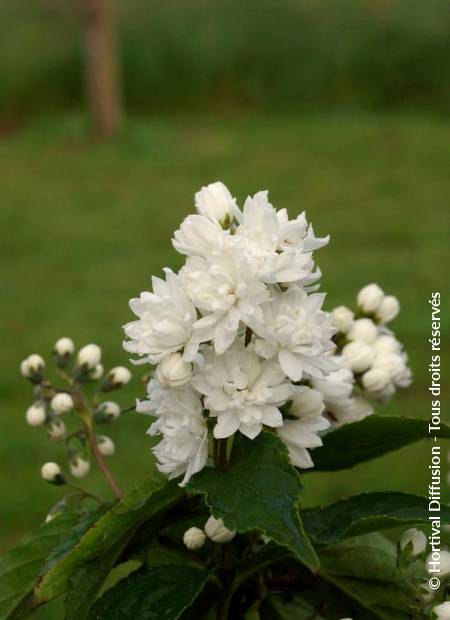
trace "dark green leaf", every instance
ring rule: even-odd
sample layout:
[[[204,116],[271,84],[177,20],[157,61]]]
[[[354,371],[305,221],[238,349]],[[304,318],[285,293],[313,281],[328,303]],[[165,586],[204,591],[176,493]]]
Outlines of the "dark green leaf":
[[[422,497],[400,492],[372,492],[351,497],[322,508],[305,509],[301,513],[305,529],[308,535],[316,544],[330,544],[349,537],[398,526],[429,522],[428,499]],[[441,520],[450,522],[450,507],[441,505]]]
[[[169,508],[183,496],[183,490],[174,482],[167,483],[166,479],[152,477],[144,481],[127,494],[90,529],[86,533],[76,547],[64,557],[42,578],[41,582],[35,589],[34,600],[36,605],[42,604],[51,600],[68,589],[71,577],[85,564],[97,558],[101,561],[101,557],[111,549],[129,533],[133,533],[138,526],[155,515]]]
[[[315,449],[311,452],[315,467],[309,471],[331,471],[350,468],[359,463],[370,460],[425,438],[429,438],[428,425],[428,420],[387,416],[382,416],[374,414],[361,421],[344,425],[337,429],[329,432],[323,437],[323,446]],[[442,423],[440,437],[445,438],[450,438],[450,427]]]
[[[43,524],[25,536],[14,549],[10,551],[0,558],[0,619],[4,620],[11,617],[24,603],[30,594],[47,556],[54,546],[60,544],[69,531],[78,521],[80,517],[79,513],[72,512],[60,513],[48,523]]]
[[[298,473],[290,463],[286,448],[275,434],[264,432],[252,441],[244,438],[240,440],[233,457],[233,462],[226,471],[209,468],[204,469],[193,477],[188,486],[190,493],[201,493],[210,507],[213,515],[222,518],[227,527],[242,533],[257,530],[267,535],[278,544],[288,548],[303,562],[313,570],[319,566],[316,554],[305,534],[299,514],[298,507],[302,487]]]
[[[258,611],[259,615],[254,616],[255,620],[259,618],[262,620],[325,620],[324,616],[312,605],[297,595],[289,597],[272,596],[263,601]],[[252,615],[245,620],[253,620]]]
[[[107,591],[96,603],[89,616],[90,620],[123,620],[127,618],[135,620],[177,620],[180,616],[193,602],[204,586],[208,573],[191,567],[183,566],[165,566],[151,567],[148,571],[132,575],[121,581],[113,588]]]

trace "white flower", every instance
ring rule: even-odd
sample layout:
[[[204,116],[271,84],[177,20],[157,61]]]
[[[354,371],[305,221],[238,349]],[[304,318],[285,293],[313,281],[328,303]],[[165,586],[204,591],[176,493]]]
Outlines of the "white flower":
[[[376,318],[383,324],[389,323],[391,321],[397,316],[400,310],[400,305],[398,300],[395,296],[389,295],[390,296],[385,296],[376,311]]]
[[[373,345],[376,355],[382,354],[393,353],[401,353],[401,344],[392,335],[382,334],[376,340]]]
[[[132,376],[130,371],[127,367],[119,366],[115,367],[109,371],[104,381],[110,382],[112,387],[117,388],[123,387],[124,385],[128,384]]]
[[[372,344],[376,341],[378,334],[378,330],[376,326],[372,320],[368,318],[362,318],[355,321],[352,327],[347,334],[347,338],[352,341],[361,341],[367,344]]]
[[[216,182],[203,187],[195,195],[195,205],[198,213],[208,218],[214,222],[217,222],[226,229],[232,222],[236,208],[236,202],[227,187],[221,182]]]
[[[386,389],[389,385],[391,381],[390,375],[386,371],[381,368],[373,368],[363,373],[361,380],[363,386],[367,391],[376,393],[377,392],[381,392]]]
[[[375,353],[373,347],[361,341],[353,341],[344,346],[342,353],[342,363],[344,367],[350,368],[353,372],[358,373],[364,372],[366,370],[370,367],[374,359]]]
[[[438,574],[440,578],[447,577],[450,573],[450,552],[443,548],[440,552],[440,556],[438,560],[432,556],[437,554],[431,553],[428,557],[426,561],[427,569],[430,574]]]
[[[112,419],[116,419],[120,416],[121,410],[120,406],[116,402],[112,401],[105,401],[99,405],[98,410],[99,411],[108,417]]]
[[[353,396],[354,376],[352,371],[347,368],[340,368],[330,373],[322,379],[316,379],[312,381],[312,387],[322,393],[326,410],[333,417],[338,419],[343,412],[344,416],[348,409],[352,407],[354,401]],[[341,364],[343,358],[335,356],[333,359],[337,366]]]
[[[405,387],[411,383],[411,372],[408,367],[403,356],[392,353],[380,354],[376,356],[373,362],[373,368],[382,369],[387,373],[394,384],[399,387]]]
[[[221,356],[216,356],[210,348],[204,351],[204,364],[202,370],[192,379],[193,386],[205,396],[204,405],[209,411],[211,417],[217,417],[217,423],[214,429],[214,438],[226,438],[239,431],[252,440],[261,432],[263,425],[273,427],[281,426],[283,422],[281,413],[278,408],[294,394],[296,389],[287,379],[275,360],[261,361],[254,351],[236,344],[234,347]]]
[[[338,306],[331,312],[333,325],[338,331],[345,334],[351,329],[354,323],[354,314],[348,307],[344,306]]]
[[[433,611],[434,616],[435,620],[450,620],[450,601],[446,601],[434,607],[432,611]]]
[[[75,349],[75,345],[72,339],[68,337],[62,337],[55,342],[54,349],[54,353],[60,357],[63,357],[72,355]]]
[[[235,233],[235,237],[249,267],[263,282],[270,283],[279,282],[283,283],[294,282],[308,284],[318,279],[320,272],[312,273],[314,266],[312,258],[312,251],[326,245],[330,237],[320,239],[315,237],[312,227],[308,225],[304,212],[294,220],[289,221],[287,211],[283,209],[277,212],[269,202],[267,191],[261,191],[246,200],[242,214],[237,211],[236,216],[240,224]]]
[[[342,408],[332,412],[332,420],[334,428],[342,425],[361,421],[373,413],[373,408],[367,400],[361,397],[355,397],[347,408]]]
[[[194,551],[198,550],[204,546],[206,538],[204,531],[199,528],[195,527],[191,527],[184,533],[183,538],[184,543],[187,548]]]
[[[124,326],[125,335],[130,339],[122,344],[126,351],[145,357],[137,363],[149,362],[155,364],[171,353],[183,350],[183,356],[186,361],[192,361],[197,352],[198,346],[192,341],[193,325],[197,318],[197,313],[193,304],[189,299],[179,277],[169,269],[165,269],[166,281],[156,277],[152,278],[153,292],[142,292],[140,298],[130,300],[130,307],[139,319]]]
[[[89,461],[85,459],[80,456],[75,456],[70,462],[70,470],[72,475],[77,478],[82,478],[86,476],[90,469],[90,465]]]
[[[48,482],[59,485],[64,483],[65,481],[60,468],[58,464],[53,462],[46,462],[41,468],[41,474],[42,478]]]
[[[50,439],[56,442],[60,441],[65,438],[66,432],[66,428],[64,423],[62,420],[56,419],[49,424],[48,431],[48,435]]]
[[[27,423],[31,426],[40,426],[44,424],[46,420],[46,414],[45,405],[42,403],[35,403],[28,408],[26,412],[26,419]]]
[[[179,230],[175,231],[172,241],[173,246],[178,252],[187,256],[193,256],[208,257],[220,253],[228,248],[232,242],[229,231],[224,231],[218,222],[213,222],[205,216],[199,215],[189,215],[182,223]]]
[[[236,252],[227,251],[207,259],[199,257],[188,258],[180,274],[188,294],[191,300],[204,316],[196,322],[194,337],[197,342],[205,342],[213,339],[215,351],[219,355],[226,351],[236,337],[240,321],[247,324],[252,317],[260,315],[258,306],[268,298],[269,294],[265,286],[255,278],[253,274],[245,267]]]
[[[357,302],[360,309],[365,313],[369,314],[373,313],[377,310],[381,303],[384,297],[384,293],[382,289],[376,284],[372,283],[372,284],[367,285],[360,290],[357,296]]]
[[[410,528],[403,533],[400,539],[400,546],[403,551],[410,543],[411,545],[412,553],[414,556],[422,554],[425,550],[427,545],[427,539],[425,534],[421,531],[415,528]]]
[[[217,519],[212,516],[211,515],[205,525],[204,529],[206,534],[213,542],[220,543],[226,543],[232,541],[236,534],[236,531],[227,529],[224,524],[222,519]]]
[[[51,400],[50,404],[51,408],[57,415],[61,415],[68,412],[73,410],[74,406],[74,402],[72,396],[67,393],[62,392],[55,395]]]
[[[165,387],[178,387],[188,382],[192,376],[192,364],[184,361],[182,355],[179,353],[172,353],[160,362],[156,370],[156,378],[161,385]]]
[[[309,468],[313,466],[313,462],[308,452],[308,448],[314,448],[322,445],[322,441],[318,433],[329,428],[330,422],[321,415],[324,410],[323,397],[321,393],[301,385],[297,394],[293,399],[288,412],[290,416],[297,418],[296,420],[284,420],[283,426],[277,429],[277,434],[284,442],[288,448],[290,459],[295,466],[303,468]]]
[[[96,365],[100,363],[101,359],[101,350],[99,346],[91,343],[82,347],[79,351],[77,357],[77,362],[80,367],[85,367],[90,370],[94,369]]]
[[[45,367],[45,362],[43,358],[38,354],[32,354],[21,362],[20,369],[22,375],[27,378],[32,378],[37,375],[41,374]]]
[[[112,439],[106,436],[98,436],[97,439],[98,448],[100,453],[104,456],[112,456],[115,452],[115,447],[114,443]]]
[[[304,377],[321,378],[331,371],[336,369],[336,365],[327,353],[334,349],[334,345],[331,339],[334,333],[334,329],[331,323],[331,316],[321,310],[325,295],[316,293],[308,295],[302,290],[295,286],[283,293],[275,295],[272,300],[262,306],[262,320],[257,317],[249,322],[250,327],[263,340],[257,340],[255,348],[259,355],[266,358],[270,358],[276,355],[283,372],[293,381],[298,382]]]

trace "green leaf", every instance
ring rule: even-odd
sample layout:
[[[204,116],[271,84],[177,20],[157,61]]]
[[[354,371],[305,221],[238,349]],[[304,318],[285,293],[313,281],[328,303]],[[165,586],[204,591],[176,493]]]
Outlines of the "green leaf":
[[[115,587],[107,591],[97,602],[93,608],[89,617],[90,620],[121,620],[128,618],[135,620],[177,620],[180,616],[193,602],[203,588],[208,576],[208,572],[185,566],[165,566],[151,567],[148,571],[134,574],[118,583]]]
[[[318,612],[317,608],[297,595],[289,597],[272,596],[263,601],[259,609],[259,615],[254,619],[260,618],[260,620],[325,620],[324,616]],[[254,620],[251,616],[245,620]]]
[[[402,525],[406,526],[412,524],[429,523],[428,499],[403,492],[372,492],[353,496],[347,499],[343,499],[326,507],[306,509],[301,512],[305,529],[309,537],[317,544],[331,544],[349,537]],[[443,521],[450,521],[450,508],[442,504],[440,516]]]
[[[425,438],[429,438],[428,425],[428,420],[378,415],[374,414],[361,421],[344,425],[335,430],[329,432],[323,436],[323,446],[312,450],[312,457],[315,465],[313,469],[304,471],[331,471],[350,468],[359,463],[364,462],[383,455]],[[440,438],[450,438],[450,426],[441,423]]]
[[[50,521],[38,527],[24,537],[15,548],[0,558],[0,620],[8,619],[25,604],[40,573],[42,565],[53,547],[61,542],[70,530],[78,521],[80,517],[79,513],[73,512],[65,512],[58,515]]]
[[[302,487],[298,473],[290,463],[286,448],[276,435],[265,431],[253,440],[242,438],[233,454],[233,462],[226,471],[209,468],[204,469],[193,477],[188,486],[188,492],[202,494],[215,517],[221,517],[227,527],[242,533],[257,530],[268,536],[278,544],[289,549],[303,562],[313,570],[318,568],[318,558],[304,531],[298,508]]]
[[[98,558],[101,563],[102,556],[114,547],[118,541],[126,537],[127,533],[133,533],[142,523],[161,512],[168,509],[182,497],[184,493],[176,483],[172,482],[167,483],[166,479],[152,477],[144,481],[128,493],[91,528],[86,533],[75,548],[64,557],[44,575],[41,581],[35,589],[34,602],[38,605],[48,602],[68,589],[71,577],[86,563]]]

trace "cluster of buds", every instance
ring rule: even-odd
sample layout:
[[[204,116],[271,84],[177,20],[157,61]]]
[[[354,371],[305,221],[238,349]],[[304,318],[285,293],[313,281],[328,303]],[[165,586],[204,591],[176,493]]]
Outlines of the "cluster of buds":
[[[202,548],[208,538],[213,542],[220,544],[228,543],[235,537],[236,531],[226,528],[222,519],[217,519],[212,516],[210,516],[203,529],[196,527],[189,528],[183,535],[183,541],[186,547],[191,550],[196,551]]]
[[[70,473],[74,478],[83,478],[90,470],[92,456],[97,460],[115,453],[115,445],[111,438],[102,434],[97,435],[94,430],[99,425],[111,422],[119,417],[122,410],[117,402],[109,400],[101,400],[101,395],[120,388],[130,382],[131,374],[128,368],[120,366],[113,368],[105,374],[101,361],[102,355],[100,347],[95,344],[86,344],[76,354],[74,341],[66,336],[56,342],[53,349],[53,357],[58,375],[67,384],[63,387],[59,387],[48,377],[46,364],[42,356],[33,354],[23,360],[20,366],[21,374],[34,385],[34,401],[26,412],[26,421],[30,426],[46,428],[48,439],[54,442],[64,442]],[[67,484],[67,479],[60,466],[54,462],[48,462],[41,467],[41,475],[44,480],[56,485]],[[84,392],[84,384],[94,385],[92,396],[88,398]],[[66,424],[79,425],[69,433]]]

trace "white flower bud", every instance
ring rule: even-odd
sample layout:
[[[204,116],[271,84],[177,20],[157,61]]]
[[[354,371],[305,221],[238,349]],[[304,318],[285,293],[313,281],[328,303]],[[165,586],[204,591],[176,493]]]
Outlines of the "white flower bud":
[[[410,528],[403,533],[400,539],[400,547],[403,551],[411,542],[412,546],[412,554],[415,556],[422,554],[425,550],[427,545],[427,539],[425,534],[421,531],[415,528]]]
[[[74,353],[75,347],[74,343],[72,339],[67,337],[63,337],[58,339],[54,346],[54,352],[57,356],[62,357],[70,356]]]
[[[307,419],[312,419],[320,415],[323,411],[325,407],[323,394],[317,390],[302,386],[297,394],[293,397],[291,405],[289,409],[289,414],[298,418]]]
[[[397,354],[390,353],[388,354],[381,354],[376,356],[373,363],[373,368],[382,369],[387,373],[394,384],[400,383],[405,376],[408,370],[403,357]]]
[[[20,363],[20,371],[22,375],[26,378],[37,381],[42,378],[42,374],[45,367],[45,362],[43,358],[38,354],[32,354]]]
[[[99,346],[95,344],[88,344],[81,348],[77,356],[78,366],[85,366],[89,369],[93,369],[100,363],[101,359],[101,350]]]
[[[74,406],[74,402],[72,396],[67,393],[62,392],[55,395],[51,400],[50,405],[52,409],[57,415],[61,415],[68,412],[73,410]]]
[[[70,462],[70,470],[72,475],[77,478],[82,478],[89,472],[90,468],[90,462],[80,456],[75,456]]]
[[[230,530],[225,527],[222,519],[216,519],[211,515],[205,525],[205,532],[208,537],[214,542],[219,543],[226,543],[231,541],[236,535],[236,531]]]
[[[66,432],[66,427],[63,421],[58,419],[51,422],[48,428],[48,435],[51,440],[56,441],[60,441],[65,438]]]
[[[98,448],[100,453],[104,456],[112,456],[115,452],[115,445],[111,438],[104,436],[98,436],[97,439]]]
[[[191,379],[192,373],[192,365],[184,361],[180,353],[173,353],[170,354],[158,364],[156,371],[156,378],[161,385],[165,387],[177,387],[185,384]]]
[[[400,310],[400,304],[398,300],[395,296],[389,295],[390,296],[385,296],[380,305],[376,311],[376,318],[383,324],[389,323],[391,321],[397,316]]]
[[[381,303],[384,297],[384,293],[382,289],[376,284],[372,283],[372,284],[367,285],[360,290],[357,296],[357,302],[360,309],[365,313],[373,313],[377,310]]]
[[[35,403],[28,408],[26,412],[26,419],[27,423],[31,426],[40,426],[44,424],[46,420],[46,412],[44,404],[40,403]]]
[[[90,376],[92,380],[98,380],[102,377],[104,373],[104,369],[103,365],[99,363],[95,367]]]
[[[434,574],[438,575],[442,579],[450,574],[450,552],[444,549],[440,550],[440,555],[439,559],[433,558],[433,555],[438,555],[431,553],[428,557],[426,561],[427,569],[430,574]]]
[[[219,223],[224,227],[228,227],[233,219],[233,208],[235,204],[235,200],[231,195],[227,187],[221,182],[216,182],[203,187],[195,195],[195,206],[199,214],[205,216],[211,220]]]
[[[111,421],[118,418],[121,413],[121,408],[116,402],[112,401],[105,401],[99,405],[94,415],[95,418],[98,418],[97,421],[106,421],[105,417]]]
[[[346,333],[352,328],[354,321],[354,314],[348,307],[344,306],[338,306],[331,312],[333,325],[338,331],[342,333]]]
[[[355,321],[353,325],[349,331],[347,335],[348,339],[352,341],[361,341],[367,344],[372,344],[376,341],[378,334],[378,330],[376,326],[371,319],[367,318],[363,318]]]
[[[105,380],[105,381],[109,383],[115,388],[119,388],[129,383],[132,376],[130,371],[127,367],[119,366],[110,370]]]
[[[434,615],[433,616],[434,620],[450,620],[450,601],[446,601],[434,607],[432,611]]]
[[[380,392],[386,389],[390,383],[390,377],[388,373],[384,370],[380,368],[372,368],[364,373],[362,377],[362,384],[365,389],[370,392]]]
[[[401,349],[401,345],[393,336],[387,335],[382,335],[377,338],[374,344],[374,348],[376,355],[382,354],[393,353],[400,353]]]
[[[41,475],[44,480],[53,484],[60,485],[65,483],[65,480],[62,474],[60,466],[56,463],[52,462],[46,462],[41,468]]]
[[[342,360],[343,366],[349,368],[356,373],[361,373],[369,368],[374,358],[374,352],[373,347],[361,341],[353,341],[343,347],[342,354]]]
[[[191,550],[195,551],[200,549],[205,544],[206,536],[204,532],[200,529],[196,527],[191,527],[184,533],[183,537],[183,541],[186,547]]]

